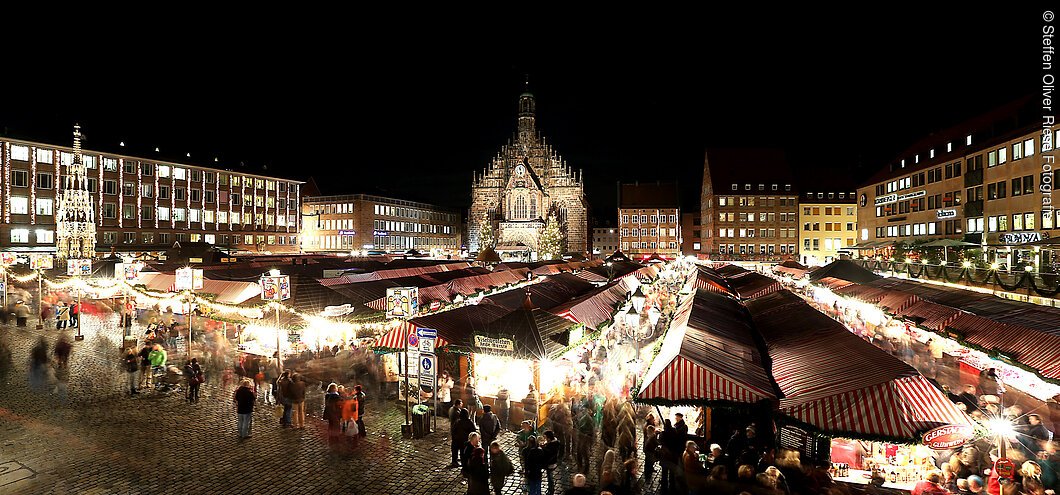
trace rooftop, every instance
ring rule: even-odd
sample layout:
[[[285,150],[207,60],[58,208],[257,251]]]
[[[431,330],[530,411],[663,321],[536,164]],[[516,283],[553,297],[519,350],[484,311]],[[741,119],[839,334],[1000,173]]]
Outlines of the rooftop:
[[[679,208],[680,204],[679,199],[678,184],[671,182],[658,182],[654,183],[619,184],[619,208]]]

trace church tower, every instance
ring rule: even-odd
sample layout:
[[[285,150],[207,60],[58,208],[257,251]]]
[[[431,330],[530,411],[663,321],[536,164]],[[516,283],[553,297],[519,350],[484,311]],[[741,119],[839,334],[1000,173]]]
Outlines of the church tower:
[[[71,259],[88,259],[95,256],[96,233],[92,203],[89,192],[86,169],[82,159],[81,140],[82,136],[79,125],[75,124],[74,129],[73,159],[64,178],[64,187],[59,198],[56,219],[56,227],[57,256],[60,260]]]
[[[536,103],[533,94],[529,92],[525,92],[520,95],[518,102],[518,135],[519,143],[525,146],[530,146],[535,143],[537,136],[536,132],[535,111]]]

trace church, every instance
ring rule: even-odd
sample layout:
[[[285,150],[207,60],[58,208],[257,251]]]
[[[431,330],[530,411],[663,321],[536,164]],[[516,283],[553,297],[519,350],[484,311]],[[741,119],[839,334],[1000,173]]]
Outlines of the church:
[[[524,92],[518,99],[517,132],[481,173],[474,172],[472,187],[472,203],[468,218],[469,248],[474,252],[493,246],[503,259],[555,259],[566,253],[587,253],[587,206],[580,172],[576,174],[536,130],[536,102],[532,93]]]

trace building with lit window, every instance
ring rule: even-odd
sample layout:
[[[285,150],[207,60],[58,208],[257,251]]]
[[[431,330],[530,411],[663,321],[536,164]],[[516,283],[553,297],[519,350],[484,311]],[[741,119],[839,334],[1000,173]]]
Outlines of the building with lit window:
[[[592,229],[592,252],[593,258],[604,258],[612,254],[619,249],[619,232],[617,228],[612,226],[606,227],[596,227]]]
[[[800,260],[804,265],[811,266],[825,265],[839,258],[841,251],[849,253],[846,249],[857,244],[857,218],[856,193],[850,189],[842,191],[809,191],[800,193],[799,208],[800,241],[801,243]]]
[[[695,256],[702,251],[702,218],[699,212],[690,212],[682,213],[682,224],[681,229],[682,237],[681,254],[687,256]]]
[[[96,228],[96,253],[112,251],[160,252],[180,241],[210,243],[234,252],[298,252],[300,182],[272,177],[84,149],[82,155]],[[55,252],[57,203],[69,165],[73,163],[74,151],[71,147],[0,137],[0,178],[0,206],[3,221],[0,225],[0,250],[20,252]]]
[[[710,148],[706,153],[701,201],[701,257],[720,260],[747,260],[778,261],[789,258],[798,260],[798,225],[797,192],[793,184],[791,171],[783,151],[764,149]]]
[[[955,239],[983,246],[990,260],[1009,267],[1036,265],[1043,249],[1031,244],[1057,235],[1056,210],[1059,204],[1053,193],[1057,178],[1053,144],[1057,138],[1057,125],[1042,128],[1039,104],[1029,96],[927,137],[908,148],[858,190],[859,245],[888,247],[898,241],[907,244],[941,238]]]
[[[332,252],[379,251],[391,253],[405,253],[411,250],[436,256],[459,255],[461,248],[461,219],[459,213],[428,204],[363,194],[304,197],[302,206],[303,224],[303,250],[307,252]]]
[[[680,209],[677,183],[649,183],[619,184],[618,196],[619,206],[618,212],[620,249],[632,259],[641,260],[649,258],[654,254],[667,259],[673,259],[680,255],[681,238]]]

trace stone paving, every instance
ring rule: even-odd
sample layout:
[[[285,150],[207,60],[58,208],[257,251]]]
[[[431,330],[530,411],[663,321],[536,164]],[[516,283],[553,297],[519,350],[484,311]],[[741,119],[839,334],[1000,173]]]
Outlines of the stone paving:
[[[319,395],[307,401],[307,428],[301,431],[279,428],[271,407],[256,407],[251,439],[240,440],[236,433],[236,417],[231,397],[235,379],[225,380],[217,373],[210,373],[199,403],[187,404],[181,392],[147,392],[131,398],[125,388],[125,374],[120,371],[116,341],[121,332],[114,319],[103,321],[86,318],[85,341],[74,343],[67,398],[63,402],[55,391],[33,392],[27,383],[29,351],[42,335],[52,345],[59,334],[53,327],[39,330],[0,324],[0,341],[13,351],[13,367],[0,374],[0,494],[85,494],[236,493],[255,494],[342,493],[365,494],[463,494],[467,490],[457,469],[445,469],[450,457],[447,419],[438,420],[438,432],[420,440],[400,437],[400,426],[404,421],[404,409],[395,404],[372,401],[365,420],[369,436],[351,453],[334,453],[328,449],[319,412]],[[513,433],[504,433],[500,440],[519,469]],[[519,474],[510,476],[503,490],[506,495],[523,493]],[[557,472],[557,493],[568,487],[571,473],[563,466]]]

